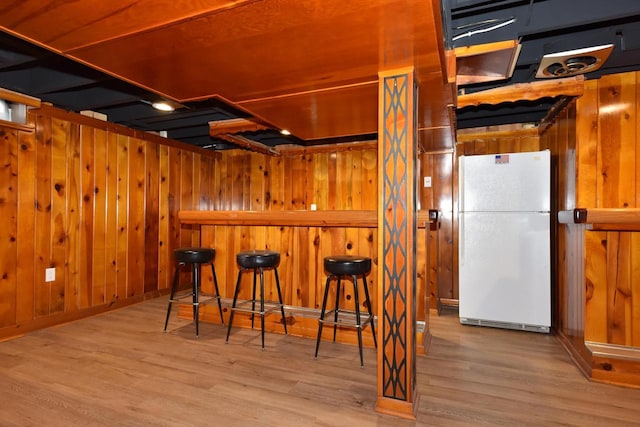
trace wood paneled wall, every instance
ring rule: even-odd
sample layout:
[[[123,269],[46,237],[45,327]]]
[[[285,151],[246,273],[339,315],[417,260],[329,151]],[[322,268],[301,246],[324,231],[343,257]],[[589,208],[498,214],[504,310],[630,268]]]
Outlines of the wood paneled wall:
[[[306,148],[282,148],[280,158],[239,150],[231,150],[218,153],[215,162],[213,182],[227,182],[231,185],[213,185],[218,191],[208,206],[216,210],[307,210],[315,203],[317,210],[376,210],[378,201],[377,188],[377,144],[372,142]],[[326,277],[322,262],[323,258],[331,254],[358,254],[372,257],[374,261],[371,272],[367,277],[372,297],[378,292],[376,280],[378,263],[376,228],[327,227],[290,227],[204,226],[202,239],[216,248],[216,269],[223,296],[232,298],[237,272],[235,255],[238,251],[253,248],[268,248],[282,252],[279,272],[283,287],[284,304],[296,307],[319,308]],[[418,231],[418,285],[417,306],[418,320],[424,320],[426,311],[426,258],[425,229]],[[353,302],[350,288],[346,287],[342,296],[343,302],[347,306]],[[277,316],[267,320],[267,328],[280,331]],[[268,275],[266,279],[267,292],[275,298],[273,279]],[[216,308],[205,309],[208,320],[217,321]],[[289,327],[293,333],[308,334],[303,330],[295,330],[299,326],[304,329],[307,325],[300,324]],[[250,288],[250,277],[245,277],[244,296]],[[211,278],[204,273],[205,286],[211,286]],[[318,323],[314,320],[311,333],[315,334]],[[374,298],[373,309],[377,309]]]
[[[173,265],[171,250],[178,245],[198,239],[191,230],[179,228],[177,210],[195,208],[200,200],[200,192],[211,192],[208,184],[202,186],[203,178],[213,168],[214,158],[177,144],[163,145],[164,139],[46,107],[28,112],[30,130],[0,123],[0,156],[4,161],[0,182],[0,255],[2,274],[0,281],[0,338],[74,319],[140,300],[167,288]],[[55,268],[55,282],[45,282],[46,268]]]
[[[179,224],[177,214],[180,209],[251,210],[274,210],[309,209],[312,203],[320,210],[377,209],[377,147],[376,142],[285,150],[279,158],[238,150],[211,152],[45,106],[29,112],[30,128],[0,124],[0,156],[6,160],[0,171],[0,234],[0,338],[90,315],[167,292],[173,272],[173,248],[200,244],[200,228]],[[225,293],[230,296],[237,269],[233,255],[241,248],[268,246],[280,248],[283,254],[282,280],[288,284],[285,296],[287,304],[316,308],[325,275],[318,263],[307,263],[330,253],[350,253],[375,254],[375,230],[343,228],[236,227],[216,230],[206,237],[214,240],[217,251],[216,267]],[[421,230],[418,245],[418,319],[425,310],[426,248]],[[56,268],[56,281],[45,283],[45,268]],[[450,170],[446,165],[432,168]]]
[[[241,150],[228,150],[216,154],[213,181],[230,185],[215,185],[217,193],[204,204],[215,210],[249,210],[256,211],[309,210],[314,203],[317,210],[377,210],[377,147],[375,143],[357,143],[343,146],[282,149],[279,158]],[[281,252],[281,261],[278,269],[283,291],[284,304],[296,307],[320,308],[326,276],[323,267],[323,257],[333,254],[356,254],[373,257],[372,273],[367,277],[373,296],[376,291],[377,252],[375,228],[248,226],[202,226],[203,242],[216,248],[216,270],[223,297],[232,298],[237,276],[236,253],[242,250],[267,248]],[[274,276],[267,274],[265,284],[270,299],[276,300]],[[251,276],[245,275],[246,284],[240,297],[245,298],[249,296]],[[211,278],[204,273],[205,287],[211,286]],[[347,292],[342,296],[348,304],[352,292]]]
[[[541,149],[538,128],[531,125],[513,125],[509,126],[478,128],[459,131],[456,148],[457,155],[478,155],[537,151]]]
[[[559,224],[554,214],[552,225],[552,271],[554,285],[552,291],[552,323],[559,333],[569,351],[575,355],[575,360],[579,362],[585,358],[588,352],[584,343],[584,292],[577,280],[580,272],[577,264],[581,263],[583,254],[579,238],[580,230]],[[560,210],[569,210],[575,208],[576,186],[576,101],[574,100],[558,113],[554,120],[541,135],[541,146],[552,151],[552,178],[553,186],[552,209],[554,213]],[[585,370],[584,364],[580,368]]]
[[[624,73],[586,82],[585,94],[578,102],[578,131],[577,206],[588,208],[634,208],[640,206],[640,141],[637,134],[640,124],[637,109],[640,104],[639,94],[640,73]],[[640,233],[611,231],[607,232],[587,232],[585,240],[586,261],[585,270],[586,277],[585,340],[627,346],[640,346]]]
[[[453,265],[458,256],[454,252],[453,225],[457,215],[454,203],[454,168],[455,164],[453,150],[445,150],[419,154],[420,177],[419,182],[419,201],[418,208],[422,210],[437,209],[440,214],[440,228],[436,231],[425,231],[430,234],[429,245],[430,253],[428,271],[428,284],[430,308],[434,309],[438,308],[438,300],[447,304],[453,303],[458,300],[457,286],[454,286],[454,278],[458,274]],[[424,177],[431,177],[431,187],[424,187]],[[423,295],[418,295],[420,302]]]
[[[640,345],[640,233],[628,231],[585,231],[584,226],[558,225],[558,263],[557,267],[558,289],[557,294],[559,310],[558,329],[565,345],[586,375],[600,380],[629,384],[640,385],[640,355],[636,348]],[[557,147],[558,157],[557,170],[559,179],[557,204],[559,211],[577,208],[635,208],[640,202],[639,172],[640,148],[637,131],[640,122],[636,111],[640,103],[638,88],[640,73],[624,73],[585,82],[584,94],[566,109],[542,137],[545,143]],[[596,346],[598,354],[593,353]]]

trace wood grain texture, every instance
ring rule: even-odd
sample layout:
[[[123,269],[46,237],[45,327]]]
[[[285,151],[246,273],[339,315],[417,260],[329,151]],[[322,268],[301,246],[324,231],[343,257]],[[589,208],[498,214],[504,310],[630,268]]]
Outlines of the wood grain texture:
[[[78,318],[157,293],[167,288],[168,276],[172,274],[173,260],[168,249],[179,245],[180,227],[176,216],[180,205],[170,200],[169,147],[104,128],[103,123],[78,116],[49,107],[42,110],[30,110],[28,120],[33,129],[0,128],[5,166],[0,172],[9,174],[2,179],[0,208],[5,219],[0,234],[8,243],[2,245],[4,258],[12,267],[4,276],[8,284],[0,288],[6,295],[1,299],[7,306],[0,310],[0,336],[4,337]],[[176,191],[213,193],[208,180],[204,189],[199,173],[182,188],[179,163],[172,177]],[[45,282],[46,268],[55,268],[56,281]],[[173,145],[177,160],[186,148]],[[185,238],[194,242],[191,231],[185,230]],[[171,236],[169,227],[171,217],[176,225]],[[200,195],[183,196],[196,201]],[[164,248],[163,259],[160,255],[160,247]]]
[[[289,210],[261,211],[203,211],[183,210],[179,211],[178,215],[182,224],[192,224],[252,226],[306,226],[329,227],[371,227],[376,226],[377,216],[375,210],[346,210],[325,210],[321,211]]]
[[[636,135],[637,119],[635,108],[638,102],[636,98],[636,73],[624,73],[605,77],[599,80],[598,90],[599,102],[599,111],[613,111],[605,113],[599,113],[598,167],[599,171],[597,185],[601,193],[596,207],[614,208],[621,207],[635,207],[635,155],[630,154],[636,152]]]
[[[57,213],[54,218],[56,223],[57,236],[52,234],[52,254],[57,259],[51,262],[51,267],[56,267],[56,279],[59,272],[62,280],[49,283],[51,294],[51,304],[53,308],[56,298],[64,298],[64,302],[59,300],[58,307],[63,303],[66,309],[71,312],[77,311],[88,306],[87,282],[82,280],[86,277],[87,269],[83,261],[81,249],[88,228],[83,226],[83,193],[82,180],[84,168],[82,154],[82,144],[79,125],[59,118],[53,118],[54,130],[68,132],[57,135],[55,131],[52,149],[52,178],[53,182],[52,203],[52,212],[56,209]],[[58,165],[65,164],[65,171],[60,171]],[[61,307],[57,310],[51,309],[51,313],[62,312]],[[89,217],[87,221],[91,222],[93,218]],[[87,258],[91,258],[92,254],[87,254]],[[85,300],[85,306],[82,301],[83,296]],[[64,254],[60,253],[64,248]]]
[[[118,425],[141,426],[157,425],[370,426],[407,427],[411,426],[544,425],[616,426],[635,425],[640,417],[640,391],[587,381],[577,370],[554,336],[460,325],[456,314],[447,312],[430,320],[433,337],[429,355],[417,357],[417,387],[422,396],[414,422],[376,413],[376,370],[374,349],[365,348],[365,368],[360,368],[357,346],[324,342],[317,360],[313,359],[315,340],[270,333],[261,352],[259,332],[235,327],[228,345],[224,343],[226,329],[217,324],[201,324],[200,338],[196,341],[191,320],[172,320],[168,334],[162,331],[167,298],[157,298],[119,310],[41,331],[3,343],[0,347],[0,396],[12,405],[0,405],[0,415],[5,425],[24,425],[26,413],[31,423],[41,425]]]
[[[0,158],[4,159],[0,170],[0,217],[2,221],[0,225],[0,327],[16,324],[16,308],[15,301],[17,293],[17,276],[15,267],[17,263],[17,230],[18,220],[17,216],[18,194],[18,131],[8,129],[0,132]]]
[[[106,303],[107,299],[106,275],[107,267],[107,251],[106,247],[107,233],[107,215],[108,211],[107,196],[107,180],[108,172],[107,168],[108,158],[107,152],[108,148],[107,138],[108,138],[107,132],[100,129],[95,129],[94,138],[94,157],[93,161],[94,165],[94,185],[92,189],[94,206],[93,208],[94,216],[94,227],[92,231],[93,238],[92,275],[91,281],[92,287],[92,297],[91,306],[93,306]]]
[[[94,237],[95,206],[94,202],[95,190],[95,169],[96,165],[95,152],[95,129],[88,127],[83,127],[80,133],[80,180],[79,221],[82,227],[77,234],[80,238],[78,247],[72,249],[78,253],[78,291],[76,296],[78,307],[85,308],[93,305],[93,277]]]
[[[44,282],[45,269],[51,267],[51,221],[52,189],[56,184],[51,182],[51,118],[38,114],[36,125],[37,132],[36,163],[36,204],[34,242],[35,251],[34,268],[35,277],[34,290],[35,295],[34,308],[34,318],[50,315],[50,285]]]
[[[145,158],[144,169],[145,173],[144,182],[145,187],[144,196],[144,220],[143,224],[144,230],[144,237],[143,242],[144,252],[144,284],[142,292],[145,293],[160,289],[160,273],[159,269],[160,249],[160,199],[162,199],[159,189],[160,183],[160,155],[161,147],[155,144],[149,143],[145,143]]]
[[[584,95],[568,106],[568,113],[557,118],[556,123],[542,137],[544,144],[555,145],[559,151],[558,166],[559,183],[557,205],[560,210],[584,207],[591,211],[592,231],[585,231],[583,226],[559,227],[558,252],[558,298],[560,316],[559,331],[565,337],[569,349],[587,375],[599,380],[640,385],[640,359],[634,358],[623,360],[615,356],[614,348],[622,349],[635,347],[640,339],[640,329],[637,325],[640,288],[636,277],[639,267],[640,241],[637,236],[638,208],[638,174],[637,161],[639,150],[637,134],[639,123],[636,111],[638,104],[638,73],[626,73],[586,82]],[[600,345],[605,353],[591,354],[584,341]]]
[[[256,1],[186,1],[183,6],[145,1],[120,0],[117,4],[106,3],[94,6],[72,2],[41,7],[36,1],[7,0],[0,16],[0,25],[5,31],[122,79],[181,102],[209,99],[222,99],[279,129],[288,129],[295,135],[306,140],[377,133],[377,72],[412,65],[420,82],[420,101],[427,125],[448,128],[450,139],[452,120],[445,105],[451,105],[452,85],[444,85],[445,57],[440,2],[413,0],[330,0],[302,2],[298,0]],[[265,25],[264,16],[274,17],[278,25]],[[179,73],[175,73],[175,64],[181,64]],[[242,61],[238,61],[238,52],[243,52]],[[286,57],[272,52],[287,52]]]
[[[107,139],[107,160],[106,171],[107,175],[106,190],[107,197],[106,226],[106,266],[105,303],[112,303],[117,301],[117,223],[118,210],[113,208],[116,205],[118,197],[118,167],[117,163],[118,153],[118,135],[114,133],[109,133]]]
[[[18,254],[19,261],[14,272],[29,286],[17,286],[15,309],[20,313],[20,330],[14,324],[0,329],[0,336],[9,336],[26,330],[58,323],[61,319],[80,318],[84,313],[105,310],[144,296],[167,291],[173,274],[173,249],[184,244],[205,242],[216,249],[216,266],[222,295],[232,295],[237,273],[235,255],[237,251],[254,247],[282,250],[282,276],[288,304],[317,309],[324,287],[323,257],[330,255],[348,253],[370,255],[374,261],[368,281],[371,292],[377,292],[377,241],[375,215],[369,216],[377,207],[377,148],[371,142],[286,150],[278,158],[235,150],[208,154],[199,152],[195,155],[177,144],[157,145],[158,140],[149,141],[89,119],[49,108],[30,113],[35,131],[10,129],[22,143],[19,150],[18,199],[13,205],[19,222],[16,249],[9,255]],[[318,221],[299,228],[265,223],[258,227],[212,226],[200,235],[179,223],[178,212],[188,203],[191,209],[229,207],[241,201],[243,207],[261,209],[262,220],[271,216],[298,212],[283,210],[315,203],[319,211],[301,210],[300,215],[315,215]],[[360,212],[369,218],[365,227],[353,227],[345,219]],[[57,282],[44,283],[44,270],[57,262]],[[341,222],[335,229],[325,219],[330,216]],[[202,276],[207,287],[211,285],[209,272]],[[419,259],[417,269],[424,272],[424,259]],[[274,292],[272,278],[267,278],[269,292]],[[54,244],[66,249],[52,253]],[[52,208],[57,211],[58,223],[52,217]],[[331,207],[339,212],[321,212]],[[423,273],[417,287],[423,287]],[[343,293],[343,303],[351,303]],[[362,210],[347,210],[348,205]]]
[[[34,271],[35,255],[34,243],[35,239],[35,216],[36,208],[35,204],[36,174],[36,140],[34,131],[17,133],[19,146],[18,155],[19,170],[18,197],[16,208],[21,215],[17,215],[17,228],[24,237],[16,240],[17,244],[16,274],[17,282],[24,284],[16,288],[16,322],[20,324],[31,321],[34,316],[34,288],[37,282]],[[32,125],[35,121],[34,115],[29,115],[29,119]]]

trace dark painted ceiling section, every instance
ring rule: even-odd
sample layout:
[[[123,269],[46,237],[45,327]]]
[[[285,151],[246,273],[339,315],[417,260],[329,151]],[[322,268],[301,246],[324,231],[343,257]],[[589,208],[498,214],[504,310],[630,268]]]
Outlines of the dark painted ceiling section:
[[[548,54],[608,44],[614,44],[614,50],[600,69],[584,74],[587,79],[597,78],[603,75],[640,70],[640,2],[636,0],[584,0],[578,1],[556,0],[446,0],[450,18],[448,29],[453,48],[509,40],[519,39],[522,47],[512,76],[509,80],[483,84],[470,85],[463,88],[467,94],[500,86],[537,81],[536,74],[542,57]],[[480,107],[467,107],[457,111],[457,124],[459,128],[526,122],[536,123],[547,114],[548,110],[555,100],[547,98],[536,102],[520,102],[507,105]]]

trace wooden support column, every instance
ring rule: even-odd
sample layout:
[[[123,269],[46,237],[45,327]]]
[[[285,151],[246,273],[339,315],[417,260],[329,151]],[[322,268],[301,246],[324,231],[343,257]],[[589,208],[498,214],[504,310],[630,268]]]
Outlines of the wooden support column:
[[[379,309],[378,326],[377,374],[378,384],[377,411],[415,420],[418,403],[416,388],[416,285],[417,281],[416,258],[417,213],[416,208],[416,178],[417,150],[415,102],[416,91],[413,67],[380,73],[379,88],[378,165],[379,200],[378,205],[378,305]]]

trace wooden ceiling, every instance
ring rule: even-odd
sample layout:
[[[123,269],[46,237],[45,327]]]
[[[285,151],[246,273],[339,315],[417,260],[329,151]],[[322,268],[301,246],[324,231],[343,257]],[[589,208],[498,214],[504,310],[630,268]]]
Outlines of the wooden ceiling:
[[[423,130],[435,129],[452,143],[451,112],[455,90],[447,82],[439,0],[211,0],[207,1],[137,0],[82,1],[4,0],[0,8],[0,29],[180,103],[215,98],[224,100],[277,128],[289,130],[299,138],[307,140],[376,133],[378,126],[378,72],[414,65],[419,83],[419,127]]]

